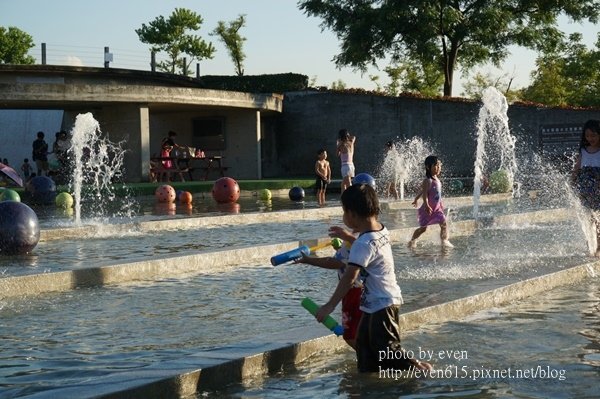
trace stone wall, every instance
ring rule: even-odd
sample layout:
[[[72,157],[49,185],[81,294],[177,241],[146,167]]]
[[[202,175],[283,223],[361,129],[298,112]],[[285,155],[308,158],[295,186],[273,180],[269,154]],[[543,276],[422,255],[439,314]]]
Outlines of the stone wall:
[[[375,95],[322,92],[291,92],[284,95],[283,110],[274,133],[263,136],[263,149],[272,149],[263,153],[263,177],[304,176],[313,175],[317,150],[322,147],[328,151],[334,180],[340,178],[340,163],[335,153],[337,133],[341,128],[347,128],[357,136],[354,160],[357,172],[373,173],[381,160],[385,143],[389,140],[419,136],[434,145],[436,154],[443,160],[445,172],[451,175],[469,176],[473,174],[476,143],[476,124],[481,103],[467,100],[422,99],[402,97],[388,97]],[[540,150],[539,129],[544,125],[565,123],[580,124],[591,118],[600,119],[600,110],[571,110],[515,105],[508,108],[509,123],[512,133],[517,139],[517,152],[521,154]]]

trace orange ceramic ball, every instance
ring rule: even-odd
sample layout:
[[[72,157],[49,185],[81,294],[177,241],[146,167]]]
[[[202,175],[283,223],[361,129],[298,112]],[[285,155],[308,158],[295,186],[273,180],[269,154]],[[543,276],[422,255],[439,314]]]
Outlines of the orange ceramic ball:
[[[184,191],[180,194],[179,199],[180,203],[185,204],[191,204],[193,198],[191,193],[187,191]]]
[[[231,178],[227,177],[223,177],[214,182],[212,193],[213,197],[217,203],[234,203],[239,199],[240,195],[240,189],[237,181]]]
[[[171,203],[175,201],[176,197],[176,192],[174,188],[172,186],[168,185],[160,185],[155,191],[155,197],[159,203]]]

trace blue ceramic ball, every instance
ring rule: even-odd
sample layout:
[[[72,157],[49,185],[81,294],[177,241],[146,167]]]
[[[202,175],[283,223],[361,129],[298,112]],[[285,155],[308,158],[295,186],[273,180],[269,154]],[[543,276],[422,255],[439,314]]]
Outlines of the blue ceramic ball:
[[[303,188],[296,186],[292,187],[289,191],[289,196],[290,200],[295,201],[301,201],[304,199],[305,193]]]
[[[42,204],[54,204],[56,196],[56,186],[54,181],[50,178],[46,176],[36,176],[29,181],[26,186],[26,191],[31,195],[31,199],[33,203]]]
[[[352,179],[352,183],[353,185],[358,184],[365,184],[369,185],[373,188],[376,189],[376,183],[374,178],[370,175],[366,173],[359,173]]]

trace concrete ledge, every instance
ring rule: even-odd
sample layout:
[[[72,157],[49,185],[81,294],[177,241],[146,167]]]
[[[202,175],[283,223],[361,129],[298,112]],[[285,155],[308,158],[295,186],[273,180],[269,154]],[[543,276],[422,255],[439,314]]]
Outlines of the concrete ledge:
[[[381,209],[385,211],[389,210],[406,209],[414,209],[412,204],[413,196],[409,199],[399,200],[382,200],[380,203]],[[443,200],[446,209],[461,206],[466,206],[473,205],[473,196],[462,196],[460,197],[444,197]],[[508,200],[512,198],[512,196],[509,192],[505,194],[485,194],[480,197],[480,203],[484,204]]]
[[[535,295],[541,292],[550,290],[559,286],[573,284],[587,278],[597,278],[600,274],[600,261],[593,261],[575,267],[525,280],[479,294],[429,307],[404,314],[401,318],[404,330],[414,330],[428,323],[441,323],[462,318],[467,315]]]
[[[67,239],[98,238],[134,232],[150,232],[159,230],[164,231],[190,228],[211,227],[227,224],[234,225],[239,225],[257,223],[265,223],[284,222],[293,220],[338,217],[343,214],[341,207],[332,207],[279,211],[259,213],[196,217],[184,217],[180,218],[151,220],[128,223],[107,225],[87,225],[46,229],[40,231],[40,242]]]

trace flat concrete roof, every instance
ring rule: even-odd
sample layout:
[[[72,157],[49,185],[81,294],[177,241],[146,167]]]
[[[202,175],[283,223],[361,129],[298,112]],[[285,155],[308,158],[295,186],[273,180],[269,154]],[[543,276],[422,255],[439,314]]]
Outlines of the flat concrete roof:
[[[59,109],[80,108],[84,106],[97,106],[103,104],[128,103],[146,104],[152,111],[184,110],[188,107],[192,109],[199,107],[212,107],[254,109],[263,112],[282,112],[283,95],[274,93],[268,94],[204,89],[200,79],[157,72],[104,68],[34,65],[0,65],[0,109]]]

